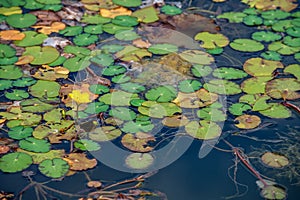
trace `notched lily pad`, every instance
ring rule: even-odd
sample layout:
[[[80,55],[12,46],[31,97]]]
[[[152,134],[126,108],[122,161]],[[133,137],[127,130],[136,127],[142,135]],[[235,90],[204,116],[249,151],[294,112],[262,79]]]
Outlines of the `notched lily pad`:
[[[266,91],[269,96],[273,98],[280,99],[288,100],[292,100],[300,98],[300,83],[297,79],[291,78],[278,78],[280,79],[276,79],[269,81],[266,85]]]
[[[30,62],[30,64],[37,65],[47,64],[52,62],[56,60],[59,56],[60,55],[58,51],[54,48],[50,46],[41,47],[39,46],[34,46],[32,47],[27,47],[25,53],[24,51],[23,55],[30,55],[34,57],[34,60]]]
[[[289,162],[288,158],[283,155],[277,153],[269,152],[265,152],[261,157],[261,161],[266,165],[273,168],[282,168],[288,165],[289,163]]]
[[[261,120],[258,116],[254,115],[249,115],[245,114],[240,116],[234,119],[236,120],[234,121],[238,122],[235,126],[241,129],[251,129],[255,128],[259,126],[261,122]]]
[[[67,155],[63,158],[69,165],[71,170],[80,171],[89,169],[93,168],[97,165],[97,161],[95,158],[91,159],[88,159],[84,153],[71,153]]]
[[[201,47],[209,49],[213,49],[217,47],[224,47],[228,45],[229,43],[229,39],[225,36],[219,33],[214,34],[207,32],[199,32],[194,38],[195,40],[202,41]]]
[[[105,141],[109,141],[114,139],[120,136],[122,132],[120,131],[122,130],[115,128],[117,127],[111,126],[103,126],[98,128],[97,128],[93,130],[89,133],[89,138],[93,140],[101,142]]]
[[[197,139],[204,140],[208,140],[216,138],[220,136],[221,134],[221,128],[214,122],[203,120],[202,120],[198,122],[196,121],[192,121],[188,123],[185,127],[186,132],[193,137]]]
[[[43,139],[37,139],[33,137],[29,137],[22,140],[20,140],[19,145],[22,149],[34,152],[39,152],[44,153],[50,151],[50,143],[47,141]]]
[[[126,165],[130,168],[139,170],[148,168],[148,167],[152,165],[154,161],[154,157],[149,153],[133,153],[126,157],[125,161]]]
[[[244,52],[255,52],[260,51],[264,49],[264,45],[259,42],[255,41],[256,40],[246,39],[236,39],[230,43],[230,47],[236,50]]]
[[[67,162],[64,160],[60,158],[55,158],[51,160],[49,159],[48,159],[41,162],[38,167],[41,173],[48,177],[55,178],[60,178],[66,175],[70,168]]]
[[[141,132],[138,132],[134,134],[128,133],[123,136],[121,142],[123,145],[124,146],[132,151],[139,152],[148,152],[153,150],[153,146],[152,148],[148,143],[149,142],[156,142],[155,137],[150,134],[145,133]]]
[[[12,173],[21,171],[29,167],[32,163],[33,162],[31,156],[25,153],[17,152],[13,153],[11,153],[7,154],[0,158],[0,170],[2,170],[4,172]]]

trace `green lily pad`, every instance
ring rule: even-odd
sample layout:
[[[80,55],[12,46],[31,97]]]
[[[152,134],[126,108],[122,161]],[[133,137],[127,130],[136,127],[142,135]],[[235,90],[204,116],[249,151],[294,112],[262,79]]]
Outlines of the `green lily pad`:
[[[220,15],[217,16],[218,19],[225,19],[229,20],[230,23],[239,23],[243,22],[244,17],[245,17],[248,15],[242,12],[227,12],[225,13],[224,13]]]
[[[178,51],[178,47],[174,45],[165,43],[166,44],[157,44],[151,45],[148,49],[149,52],[159,55],[163,55],[171,53],[176,52]]]
[[[130,109],[125,107],[116,107],[112,108],[109,112],[109,115],[122,120],[124,121],[128,121],[128,120],[130,121],[136,118],[136,113]]]
[[[55,123],[41,124],[35,128],[33,132],[33,136],[38,139],[43,139],[48,137],[51,143],[60,143],[60,140],[63,139],[68,139],[70,140],[74,138],[76,134],[75,132],[75,128],[71,125],[75,124],[73,120],[60,120],[60,122],[59,123]],[[60,132],[60,131],[64,132],[62,135]]]
[[[22,70],[18,67],[13,65],[8,65],[4,66],[0,66],[0,78],[5,79],[17,79],[21,78],[23,74]]]
[[[33,164],[39,164],[43,161],[47,159],[62,158],[65,154],[65,150],[50,150],[49,152],[43,153],[37,153],[28,151],[18,148],[17,151],[20,152],[25,153],[31,156],[33,160]]]
[[[65,36],[75,36],[81,34],[83,30],[82,26],[69,26],[64,29],[59,31],[59,33]],[[102,26],[101,29],[102,31]]]
[[[48,112],[43,115],[43,119],[49,123],[60,123],[60,122],[62,118],[62,109],[58,108],[59,109],[54,109]]]
[[[135,83],[134,83],[128,82],[130,83],[126,83],[120,84],[120,88],[125,91],[127,92],[134,93],[138,93],[143,92],[146,88],[143,86],[139,84]]]
[[[214,55],[218,55],[223,53],[223,51],[224,51],[222,47],[217,47],[213,49],[207,49],[207,53]]]
[[[161,12],[165,13],[164,14],[172,16],[177,15],[182,13],[182,10],[179,8],[175,6],[167,5],[165,5],[161,7]]]
[[[243,64],[244,71],[253,76],[259,77],[268,76],[272,76],[275,69],[282,68],[284,67],[282,63],[277,61],[273,61],[267,60],[260,58],[250,58]]]
[[[277,99],[292,100],[300,98],[300,83],[297,79],[291,78],[280,78],[269,81],[266,85],[266,93],[271,97]]]
[[[37,139],[33,137],[28,137],[24,139],[19,141],[19,145],[22,149],[34,152],[41,152],[41,153],[50,151],[50,146],[51,146],[49,142],[43,139]]]
[[[131,16],[136,17],[137,17],[139,22],[147,23],[151,23],[156,21],[160,19],[159,18],[156,10],[153,6],[149,6],[141,9],[139,9],[134,12],[133,12]]]
[[[92,93],[97,94],[104,94],[109,92],[110,91],[109,87],[103,85],[97,84],[92,84],[94,85],[90,85],[89,89]]]
[[[300,37],[300,27],[291,27],[287,29],[286,32],[288,35],[295,37]]]
[[[224,35],[219,33],[215,34],[207,32],[201,32],[196,35],[195,35],[194,39],[198,41],[202,41],[201,47],[209,49],[213,49],[217,47],[224,47],[228,45],[229,43],[229,39],[225,36]]]
[[[135,26],[139,24],[137,17],[130,16],[126,15],[119,15],[121,16],[116,16],[112,21],[112,23],[118,25],[122,26],[129,27]]]
[[[6,22],[11,26],[15,28],[24,28],[29,27],[37,22],[37,19],[35,15],[27,13],[28,14],[14,14],[10,15],[6,18]]]
[[[286,66],[284,70],[284,73],[288,73],[294,75],[299,81],[300,79],[300,65],[298,64],[293,64]]]
[[[24,139],[32,135],[33,129],[31,127],[17,126],[12,128],[8,131],[8,135],[10,138],[19,140]]]
[[[131,77],[123,74],[119,74],[121,75],[114,76],[111,80],[113,83],[120,84],[125,83],[131,80]]]
[[[49,81],[43,80],[38,80],[35,84],[30,87],[29,88],[29,93],[34,96],[40,98],[53,98],[58,96],[59,94],[60,86],[61,85],[56,82]]]
[[[33,0],[26,0],[26,5],[25,3],[24,8],[31,10],[35,10],[43,8],[45,5],[45,4],[38,3],[37,1]]]
[[[293,20],[282,20],[278,21],[272,25],[272,29],[275,31],[280,32],[285,32],[286,30],[287,29],[293,26],[292,21]]]
[[[130,168],[139,170],[148,168],[148,167],[152,165],[154,161],[154,157],[149,153],[133,153],[126,157],[125,161],[126,165]]]
[[[89,63],[88,59],[76,56],[76,57],[71,58],[66,60],[63,65],[66,68],[71,72],[75,72],[80,71],[84,69],[90,65],[90,61]]]
[[[139,36],[135,31],[130,30],[126,30],[124,31],[120,31],[115,34],[115,36],[118,40],[125,41],[130,41],[134,40],[138,38],[140,38],[140,34]]]
[[[32,160],[31,156],[25,153],[17,152],[13,153],[11,153],[7,154],[0,158],[0,169],[4,172],[12,173],[21,171],[27,168],[32,164]]]
[[[223,94],[232,95],[241,93],[241,90],[239,85],[231,81],[219,79],[213,79],[203,85],[204,88],[210,92],[219,94]]]
[[[102,102],[94,102],[89,104],[88,104],[87,108],[83,111],[86,113],[93,114],[97,114],[101,112],[105,112],[109,109],[109,105],[107,105]]]
[[[195,64],[197,65],[193,65],[191,69],[192,74],[196,77],[204,77],[209,75],[213,70],[210,66],[204,65],[199,65]]]
[[[29,97],[29,95],[26,91],[22,90],[15,89],[10,92],[5,92],[5,96],[7,99],[14,100],[20,100],[25,99]]]
[[[99,144],[91,140],[85,139],[81,139],[77,141],[74,144],[75,147],[83,151],[96,151],[100,149],[101,148]]]
[[[15,87],[27,87],[32,85],[36,83],[37,80],[34,79],[30,77],[23,77],[19,79],[14,81],[12,85]]]
[[[202,87],[202,83],[200,81],[193,79],[190,79],[186,80],[180,81],[178,87],[181,92],[189,93],[194,92],[198,90]]]
[[[288,158],[283,155],[281,155],[277,153],[269,152],[265,152],[261,157],[261,161],[266,165],[273,168],[283,168],[283,167],[288,165],[289,163],[289,162]]]
[[[261,25],[263,23],[263,19],[260,17],[256,15],[247,15],[249,16],[245,16],[243,19],[243,23],[249,26],[254,26]]]
[[[76,56],[77,57],[84,58],[90,55],[91,53],[92,52],[88,49],[84,47],[80,47],[68,45],[69,46],[64,47],[64,52],[66,53],[70,53]]]
[[[124,46],[117,44],[106,44],[100,47],[100,49],[104,51],[106,53],[115,53],[124,49]]]
[[[265,93],[266,89],[265,90],[267,82],[268,81],[272,79],[272,77],[253,77],[248,79],[247,79],[241,84],[241,88],[243,91],[244,92],[250,94],[254,94]]]
[[[289,46],[283,43],[283,41],[276,41],[278,42],[274,42],[269,45],[268,48],[271,51],[275,51],[281,54],[282,55],[291,55],[296,53],[300,51],[300,47],[295,47]]]
[[[3,58],[7,57],[7,58],[15,56],[16,52],[16,50],[10,46],[9,45],[1,44],[0,45],[0,58]]]
[[[263,115],[271,118],[287,118],[291,117],[291,111],[289,109],[282,105],[278,103],[269,103],[270,107],[267,109],[262,111],[258,111]]]
[[[12,83],[14,83],[10,80],[0,80],[0,90],[4,90],[8,89],[12,87]]]
[[[97,34],[95,35],[103,33],[102,25],[101,24],[99,25],[89,25],[85,27],[84,28],[84,32],[86,33],[93,34]]]
[[[112,0],[112,1],[114,4],[126,7],[136,7],[141,5],[142,3],[142,1],[140,0]]]
[[[239,128],[242,129],[251,129],[255,128],[259,126],[261,122],[261,120],[258,116],[254,115],[250,115],[244,114],[243,115],[236,117],[234,121],[237,122],[234,125]]]
[[[48,5],[48,4],[52,5],[53,4],[60,4],[61,2],[61,0],[36,0],[37,2]]]
[[[99,39],[97,35],[87,34],[89,33],[84,33],[79,35],[78,35],[73,38],[73,42],[78,46],[87,46],[92,44],[98,41],[98,39]]]
[[[154,127],[154,124],[151,123],[151,121],[141,121],[135,120],[137,121],[131,121],[124,123],[124,124],[121,130],[126,133],[132,133],[143,132],[147,132],[151,131]]]
[[[163,102],[167,102],[171,101],[176,98],[177,94],[177,92],[175,88],[171,86],[158,86],[160,87],[153,88],[146,92],[145,96],[148,100],[152,101]]]
[[[155,118],[162,118],[166,116],[172,116],[177,113],[181,113],[182,111],[176,104],[170,103],[159,103],[152,101],[146,101],[141,104],[143,105],[139,107],[138,110],[141,114]]]
[[[30,47],[27,47],[25,52],[23,53],[24,57],[26,55],[30,55],[34,57],[34,60],[30,62],[30,64],[37,65],[47,64],[52,62],[56,60],[59,56],[60,55],[58,51],[54,48],[50,46],[41,47],[39,46],[34,46]]]
[[[255,32],[251,35],[252,39],[257,40],[255,41],[271,42],[279,40],[283,37],[282,36],[278,34],[268,31],[258,31],[260,32]]]
[[[193,64],[208,65],[214,62],[214,57],[209,54],[203,51],[195,50],[188,50],[181,52],[179,55],[181,58]]]
[[[48,177],[55,178],[60,178],[66,175],[70,168],[67,162],[64,160],[60,158],[55,158],[51,160],[49,159],[45,160],[40,163],[38,168],[41,173]]]
[[[268,10],[270,11],[265,11],[261,13],[261,16],[265,19],[280,19],[278,20],[284,19],[290,16],[291,14],[287,12],[280,10]]]
[[[231,114],[239,116],[243,114],[244,114],[244,112],[252,109],[252,108],[249,104],[243,103],[236,103],[232,104],[229,108],[230,109],[228,109]]]
[[[112,64],[113,64],[114,60],[114,58],[109,54],[101,54],[97,55],[91,58],[90,61],[95,64],[101,66],[108,66]]]
[[[108,23],[110,24],[104,24],[102,27],[104,32],[105,31],[107,33],[115,35],[113,34],[115,34],[119,32],[129,30],[127,31],[132,30],[134,29],[131,27],[120,26],[112,23]]]
[[[142,103],[146,101],[147,100],[141,99],[134,99],[130,101],[130,104],[133,106],[138,107],[142,105]]]
[[[137,99],[139,98],[137,94],[129,93],[122,91],[115,91],[115,92],[102,95],[99,99],[99,101],[103,102],[108,105],[121,106],[130,106],[130,101],[133,99]]]
[[[43,43],[46,38],[47,40],[47,35],[40,33],[38,33],[34,31],[24,31],[25,36],[22,40],[16,41],[14,41],[14,44],[18,46],[24,47],[33,46],[39,45]]]
[[[271,200],[282,200],[286,199],[287,195],[285,190],[283,188],[273,185],[269,185],[265,187],[264,187],[261,192],[260,194],[264,199]]]
[[[111,65],[103,69],[102,74],[102,75],[107,76],[113,76],[122,74],[126,72],[127,71],[126,67],[119,65]]]
[[[261,54],[260,56],[265,59],[267,60],[280,61],[282,58],[282,56],[278,53],[274,51],[266,51],[262,53]]]
[[[264,45],[259,42],[255,41],[256,40],[246,39],[236,39],[230,43],[230,47],[236,50],[244,52],[255,52],[260,51],[264,49]]]
[[[33,99],[28,99],[21,102],[22,110],[28,112],[43,112],[48,111],[53,109],[58,105],[52,104],[50,104],[43,102],[36,98],[31,98]]]
[[[19,6],[24,6],[25,2],[22,0],[18,0],[14,1],[2,1],[1,0],[0,5],[6,8],[14,7]]]
[[[97,128],[93,130],[89,133],[89,138],[93,140],[101,142],[108,141],[115,139],[121,135],[121,130],[116,128],[117,127],[111,126],[104,126]]]
[[[138,48],[130,45],[128,46],[127,46],[123,49],[115,54],[116,57],[123,61],[125,61],[129,62],[134,61],[138,62],[143,58],[149,56],[147,57],[151,57],[153,55],[145,49]]]
[[[291,47],[299,47],[300,45],[300,38],[294,38],[290,36],[285,36],[283,40],[283,43]]]
[[[207,107],[206,108],[202,108],[197,111],[197,116],[202,119],[209,121],[217,122],[224,121],[225,121],[227,116],[226,115],[224,112],[218,109]]]
[[[265,110],[271,107],[271,105],[266,102],[270,99],[270,97],[266,95],[254,94],[247,94],[240,97],[239,102],[243,102],[248,104],[252,106],[252,111],[260,111]]]
[[[84,15],[82,18],[81,22],[83,22],[89,24],[103,24],[108,23],[112,20],[109,18],[103,17],[100,15]]]
[[[239,69],[228,67],[222,67],[215,69],[213,72],[213,76],[221,79],[239,79],[243,78],[247,76],[247,75],[248,74],[243,71]]]
[[[220,136],[221,134],[221,128],[214,122],[202,120],[198,122],[196,121],[192,121],[185,126],[185,129],[188,134],[193,137],[197,139],[204,140],[208,140],[216,138]]]

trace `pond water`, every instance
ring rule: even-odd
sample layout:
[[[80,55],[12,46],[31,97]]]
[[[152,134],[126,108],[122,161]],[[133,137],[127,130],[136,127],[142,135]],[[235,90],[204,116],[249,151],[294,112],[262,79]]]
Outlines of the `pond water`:
[[[1,109],[0,114],[0,199],[86,199],[92,197],[104,200],[117,199],[221,200],[226,199],[281,199],[298,200],[300,195],[300,128],[299,123],[300,73],[300,13],[298,5],[287,0],[278,1],[276,11],[272,10],[267,1],[260,1],[250,6],[238,0],[230,0],[222,2],[184,0],[179,4],[166,2],[168,6],[157,5],[148,10],[139,7],[139,1],[118,0],[72,1],[48,0],[20,0],[13,3],[6,1],[0,2],[1,25],[0,68]],[[19,31],[5,34],[7,30]],[[38,13],[42,10],[54,10],[44,12]],[[159,19],[155,11],[160,12]],[[107,9],[100,8],[105,4]]]

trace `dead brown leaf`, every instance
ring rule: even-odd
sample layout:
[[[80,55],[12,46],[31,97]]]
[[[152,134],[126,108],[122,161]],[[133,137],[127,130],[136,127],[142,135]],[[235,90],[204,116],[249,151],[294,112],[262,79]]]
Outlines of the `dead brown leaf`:
[[[69,165],[71,170],[80,171],[89,169],[94,168],[97,164],[97,160],[95,159],[88,159],[84,153],[71,153],[67,155],[65,156],[67,157],[63,158],[63,159],[68,162]]]
[[[25,34],[17,30],[5,30],[0,32],[0,36],[2,40],[22,40],[25,36]]]
[[[56,13],[52,11],[42,10],[37,10],[39,11],[35,11],[29,12],[34,15],[35,15],[38,19],[37,23],[34,25],[39,26],[50,26],[53,22],[57,22],[61,21],[61,19]]]

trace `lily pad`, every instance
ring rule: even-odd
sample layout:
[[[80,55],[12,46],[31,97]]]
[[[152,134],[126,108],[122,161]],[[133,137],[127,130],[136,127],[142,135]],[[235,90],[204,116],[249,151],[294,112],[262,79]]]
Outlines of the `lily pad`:
[[[70,26],[66,27],[64,30],[60,30],[59,33],[65,36],[75,36],[81,34],[83,30],[82,26]],[[102,26],[101,29],[102,31]]]
[[[289,109],[282,105],[278,103],[269,103],[270,107],[269,108],[265,110],[259,111],[262,115],[272,118],[289,118],[291,115],[291,111]]]
[[[90,62],[85,58],[79,57],[77,56],[66,60],[63,65],[66,68],[71,72],[76,72],[84,69],[90,65]]]
[[[95,102],[88,104],[87,108],[83,111],[90,114],[97,114],[101,112],[105,112],[109,109],[109,105],[107,105],[102,102]]]
[[[255,41],[271,42],[279,40],[283,37],[282,36],[278,34],[268,31],[262,31],[258,32],[255,32],[251,35],[252,39],[257,40]]]
[[[297,79],[291,78],[278,78],[280,79],[276,79],[269,81],[266,85],[266,92],[270,97],[278,99],[291,100],[292,100],[300,98],[300,83]]]
[[[215,69],[213,72],[213,76],[221,79],[239,79],[243,78],[247,76],[247,75],[248,74],[243,71],[239,69],[228,67],[222,67]]]
[[[3,79],[17,79],[21,78],[23,74],[22,70],[18,67],[13,65],[8,65],[4,66],[0,66],[0,78]]]
[[[107,76],[113,76],[122,74],[126,72],[127,71],[126,67],[119,65],[111,65],[103,69],[102,74],[102,75]]]
[[[135,83],[128,82],[130,83],[126,83],[120,84],[121,89],[128,92],[135,93],[139,93],[144,91],[145,89],[146,88],[142,85]]]
[[[278,41],[271,43],[268,47],[268,49],[271,51],[275,51],[281,54],[282,55],[291,55],[300,51],[300,47],[295,47],[289,46],[283,43],[283,41]]]
[[[40,152],[42,153],[50,151],[50,143],[47,141],[43,139],[37,139],[33,137],[27,137],[26,139],[20,140],[19,145],[22,149],[34,152]]]
[[[274,51],[266,51],[262,53],[261,54],[260,56],[265,59],[267,60],[280,61],[282,58],[282,56],[278,53]]]
[[[272,75],[274,71],[275,70],[279,68],[284,68],[283,64],[281,62],[275,61],[266,60],[261,58],[250,58],[243,64],[244,71],[253,76],[272,76]]]
[[[4,90],[8,89],[12,87],[12,83],[14,83],[10,80],[0,80],[0,90]]]
[[[289,162],[288,158],[283,155],[281,155],[277,153],[269,152],[265,152],[261,157],[262,162],[266,165],[273,168],[283,168],[283,167],[288,165],[289,163]]]
[[[261,196],[266,199],[269,200],[282,200],[286,199],[287,195],[285,190],[283,188],[273,185],[269,185],[265,187],[264,187],[261,192]]]
[[[126,15],[119,15],[121,16],[116,16],[112,21],[112,23],[117,25],[129,27],[135,26],[139,24],[137,17],[130,16]]]
[[[178,51],[178,47],[174,45],[165,43],[166,44],[157,44],[151,45],[148,49],[149,52],[160,55],[163,55],[171,53],[176,52]]]
[[[112,56],[109,54],[101,54],[97,55],[91,58],[90,61],[95,64],[101,66],[108,66],[112,64],[113,64],[114,60]]]
[[[83,58],[84,58],[90,55],[91,53],[92,52],[88,49],[84,47],[71,46],[69,45],[65,47],[64,50],[65,53],[70,53],[78,57]]]
[[[229,112],[234,115],[240,116],[240,115],[244,114],[244,112],[252,109],[252,108],[249,104],[243,103],[236,103],[232,104],[229,108]]]
[[[144,7],[146,8],[139,9],[132,13],[132,16],[137,17],[139,22],[147,23],[151,23],[156,21],[159,20],[159,17],[158,17],[156,9],[152,6],[147,6],[149,7]]]
[[[32,98],[30,99],[29,99],[22,101],[20,105],[22,106],[21,109],[26,112],[31,112],[35,113],[48,111],[53,109],[58,105],[52,104],[50,104],[43,102],[40,100],[36,98]]]
[[[123,136],[121,140],[122,145],[132,151],[139,152],[148,152],[153,150],[153,147],[149,146],[148,142],[156,142],[155,137],[150,134],[145,133],[141,132],[138,132],[134,134],[128,133]]]
[[[32,160],[31,156],[25,153],[17,152],[13,153],[11,153],[7,154],[0,158],[0,169],[4,172],[12,173],[21,171],[27,168],[32,164]]]
[[[81,22],[83,22],[89,24],[102,24],[109,23],[111,20],[112,19],[105,17],[100,16],[102,15],[84,15],[82,18]]]
[[[155,118],[162,118],[168,116],[172,116],[176,113],[181,113],[182,111],[176,104],[170,103],[159,103],[152,101],[146,101],[141,104],[143,105],[139,107],[138,110],[141,114]]]
[[[88,159],[84,153],[71,153],[67,155],[63,158],[63,159],[68,162],[69,165],[71,170],[73,170],[80,171],[89,169],[94,168],[97,164],[97,160],[95,159]]]
[[[261,25],[263,23],[263,19],[260,17],[256,15],[248,15],[247,17],[246,15],[243,19],[243,23],[244,23],[249,26],[254,26]]]
[[[256,40],[246,39],[236,39],[230,43],[230,47],[236,50],[244,52],[255,52],[260,51],[264,49],[264,45],[259,42],[255,41]]]
[[[122,130],[115,128],[117,127],[111,126],[103,126],[98,128],[97,128],[90,132],[89,134],[89,138],[93,140],[101,142],[113,140],[120,136],[122,132],[120,131]]]
[[[127,156],[125,161],[126,165],[130,168],[139,170],[148,168],[148,167],[152,165],[154,161],[154,157],[149,153],[133,153],[128,156]]]
[[[214,122],[203,120],[202,120],[198,122],[196,121],[192,121],[185,126],[185,129],[188,134],[193,137],[197,139],[203,140],[207,140],[214,139],[220,136],[221,134],[221,128]]]
[[[222,94],[233,95],[241,93],[241,90],[239,85],[231,81],[219,79],[213,79],[206,83],[205,83],[203,87],[210,92],[216,93],[218,94]]]
[[[9,45],[1,44],[0,45],[0,58],[3,58],[7,57],[7,58],[15,56],[16,52],[16,50],[10,46]]]
[[[161,86],[151,89],[147,92],[146,92],[145,96],[148,100],[152,101],[163,102],[167,102],[171,101],[176,98],[177,94],[177,92],[175,88],[171,86]]]
[[[84,33],[79,35],[78,35],[74,37],[73,42],[78,46],[87,46],[92,44],[98,41],[98,39],[99,39],[97,35],[87,34],[89,33]]]
[[[48,177],[55,178],[60,178],[66,175],[69,170],[69,166],[67,162],[64,160],[60,158],[55,158],[51,160],[49,159],[45,160],[40,163],[38,168],[41,173]]]
[[[130,106],[130,101],[133,99],[138,99],[138,95],[137,94],[129,93],[122,91],[116,91],[114,92],[102,95],[99,99],[99,101],[103,102],[108,105],[121,106]]]
[[[20,140],[28,137],[32,135],[33,129],[31,127],[17,126],[12,128],[8,131],[8,135],[10,138]]]
[[[5,95],[6,98],[12,100],[20,100],[25,99],[29,97],[29,95],[26,91],[22,90],[15,89],[13,90],[11,91],[13,92],[6,92]]]
[[[207,32],[200,32],[193,38],[198,41],[202,41],[203,42],[200,46],[204,48],[211,49],[213,49],[217,47],[224,47],[228,45],[229,43],[229,39],[225,36],[224,35],[219,33],[215,34]]]
[[[209,54],[203,51],[195,50],[188,50],[181,52],[179,55],[181,58],[193,64],[208,65],[214,62],[214,57]]]
[[[242,115],[234,119],[236,120],[233,120],[237,122],[237,124],[235,124],[235,126],[241,129],[251,129],[255,128],[259,126],[261,122],[261,120],[258,116],[254,115],[249,115],[246,114]]]
[[[132,30],[134,29],[131,27],[120,26],[115,24],[110,23],[108,24],[104,24],[102,27],[104,32],[105,31],[106,33],[113,34],[113,35],[119,32],[129,30],[127,31]]]
[[[222,14],[221,14],[217,16],[218,19],[222,18],[224,19],[228,19],[230,23],[239,23],[243,22],[244,17],[245,17],[248,15],[242,12],[227,12]]]
[[[178,127],[185,126],[189,121],[189,120],[186,116],[182,115],[175,115],[170,117],[166,117],[162,120],[162,124],[165,126],[170,127]]]
[[[59,94],[60,86],[61,85],[56,82],[41,80],[39,80],[35,83],[37,84],[32,85],[29,89],[29,93],[34,96],[40,98],[50,98],[57,97]]]
[[[141,5],[142,3],[142,1],[140,0],[112,0],[113,3],[121,6],[128,7],[136,7]]]
[[[252,106],[252,111],[260,111],[265,110],[271,107],[267,102],[270,98],[270,97],[266,95],[256,94],[247,94],[241,97],[240,97],[239,101],[245,103],[246,103]]]
[[[284,19],[290,16],[291,14],[288,12],[287,12],[280,10],[271,10],[269,11],[265,11],[261,13],[261,16],[265,19]]]
[[[287,29],[286,32],[288,35],[295,37],[300,37],[300,27],[291,27]]]
[[[283,42],[284,44],[289,46],[292,47],[299,47],[300,45],[300,38],[294,38],[290,36],[286,36],[285,38],[284,36]]]
[[[213,71],[211,67],[206,65],[193,65],[191,69],[192,74],[196,77],[203,77],[207,76]]]
[[[161,7],[161,12],[166,13],[164,14],[172,16],[177,15],[182,13],[182,10],[179,8],[175,6],[167,5],[165,5]]]
[[[124,123],[124,124],[121,130],[126,133],[132,133],[143,132],[147,132],[151,131],[154,127],[154,124],[151,123],[151,121],[141,121],[137,120],[135,121],[131,121]]]
[[[18,148],[17,151],[20,152],[25,153],[31,156],[33,160],[33,164],[38,164],[47,159],[62,158],[65,154],[65,150],[50,150],[49,152],[43,153],[37,153],[29,151],[28,151]]]
[[[286,66],[284,70],[284,73],[288,73],[294,75],[299,81],[300,79],[300,65],[298,64],[293,64]]]
[[[97,34],[95,35],[103,33],[102,25],[89,25],[85,27],[84,28],[84,32],[86,33],[93,34]]]
[[[91,140],[85,139],[81,139],[77,141],[74,144],[75,147],[83,151],[96,151],[100,149],[101,148],[99,144]]]
[[[254,94],[265,93],[266,89],[266,85],[269,80],[273,79],[273,77],[269,77],[267,76],[265,77],[253,77],[245,80],[241,85],[241,89],[246,93],[250,94]]]
[[[226,119],[226,114],[222,111],[218,109],[207,107],[206,108],[202,108],[197,111],[197,116],[202,119],[209,121],[218,122],[227,120]]]
[[[46,35],[42,33],[38,33],[34,31],[24,31],[25,36],[22,40],[14,41],[15,45],[22,47],[25,47],[39,45],[43,43],[46,38],[47,40],[47,35]]]
[[[109,112],[109,115],[122,120],[130,121],[136,118],[136,113],[130,109],[125,107],[116,107],[112,108]]]
[[[39,46],[35,46],[31,47],[27,47],[25,53],[24,51],[23,55],[30,55],[34,57],[34,60],[30,62],[30,64],[37,65],[47,64],[52,62],[56,60],[59,56],[59,52],[54,48],[50,46],[41,47]]]
[[[30,27],[30,26],[35,24],[37,20],[36,16],[32,14],[26,13],[28,14],[14,14],[10,15],[6,18],[6,22],[11,26],[17,28],[23,28]]]
[[[127,46],[123,49],[115,54],[115,56],[121,60],[126,62],[130,62],[134,61],[139,62],[142,58],[147,57],[151,57],[152,55],[152,53],[151,53],[145,49],[137,48],[133,46],[129,45],[130,46]]]
[[[180,81],[178,87],[181,92],[189,93],[194,92],[198,90],[202,87],[202,83],[197,80],[191,79],[186,80]]]
[[[98,84],[93,84],[95,85],[90,85],[89,89],[92,93],[97,94],[104,94],[109,92],[111,90],[106,86]]]

